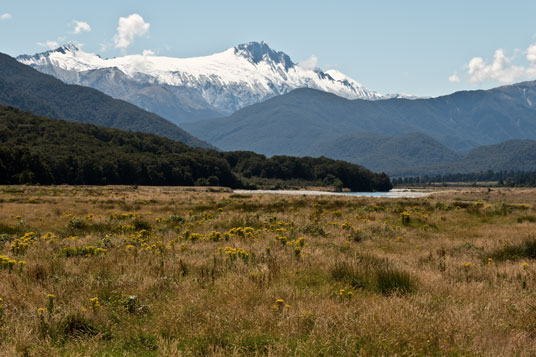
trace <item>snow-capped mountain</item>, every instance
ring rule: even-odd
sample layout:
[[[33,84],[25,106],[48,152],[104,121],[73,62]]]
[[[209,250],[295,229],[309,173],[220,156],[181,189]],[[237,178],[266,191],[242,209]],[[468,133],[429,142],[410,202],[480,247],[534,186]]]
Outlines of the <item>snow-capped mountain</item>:
[[[297,88],[312,88],[332,93],[345,98],[374,100],[387,98],[366,88],[358,82],[336,70],[322,71],[318,69],[310,69],[295,63],[285,53],[274,51],[265,43],[252,42],[234,47],[220,53],[202,57],[190,58],[177,58],[149,55],[131,55],[103,60],[99,55],[85,52],[73,44],[65,45],[57,49],[34,55],[24,55],[17,57],[19,61],[40,71],[54,76],[69,84],[78,84],[95,88],[116,98],[120,98],[161,115],[177,123],[226,115],[244,107],[288,92]]]

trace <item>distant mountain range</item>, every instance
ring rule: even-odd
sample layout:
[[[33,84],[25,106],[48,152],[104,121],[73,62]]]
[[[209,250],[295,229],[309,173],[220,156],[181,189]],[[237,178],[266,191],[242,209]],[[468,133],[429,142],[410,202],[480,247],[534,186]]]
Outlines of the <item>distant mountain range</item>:
[[[89,123],[102,126],[155,134],[179,141],[191,146],[203,147],[208,148],[212,146],[194,137],[167,120],[153,113],[148,112],[122,100],[114,99],[94,89],[76,85],[68,85],[59,80],[38,71],[19,62],[10,56],[0,53],[0,105],[12,106],[44,116],[76,122]]]
[[[274,51],[265,43],[250,42],[207,57],[181,59],[149,55],[135,55],[106,59],[83,51],[72,44],[32,56],[24,55],[17,57],[18,61],[64,81],[96,88],[112,96],[135,104],[177,123],[195,136],[223,150],[230,151],[238,150],[251,151],[266,155],[323,156],[355,163],[396,176],[474,172],[481,170],[532,170],[535,161],[533,153],[536,136],[536,80],[487,90],[463,91],[435,98],[421,98],[377,94],[336,70],[324,71],[294,63],[286,53]],[[103,115],[73,119],[51,107],[58,97],[45,90],[49,97],[40,97],[29,91],[30,85],[15,85],[19,81],[12,81],[4,92],[24,103],[0,102],[20,107],[40,114],[116,127],[130,123],[126,129],[152,132],[196,145],[206,145],[182,132],[169,134],[166,128],[172,125],[156,115],[150,118],[136,121],[109,120],[115,116],[106,116],[108,122],[101,122]]]
[[[224,150],[251,150],[268,155],[284,154],[293,155],[323,155],[362,164],[392,173],[409,166],[456,162],[466,152],[483,145],[491,145],[514,139],[536,139],[536,91],[536,80],[487,90],[457,92],[451,95],[427,99],[393,99],[374,101],[345,99],[329,93],[311,89],[299,89],[238,111],[229,117],[184,124],[186,130]],[[400,155],[404,155],[406,159],[400,161]]]
[[[360,133],[351,135],[347,135],[316,144],[310,151],[311,156],[322,156],[333,157],[350,162],[359,161],[361,165],[377,171],[382,171],[397,175],[420,175],[438,164],[453,164],[464,158],[462,154],[448,148],[429,136],[419,133],[411,133],[393,136],[370,133]]]
[[[63,46],[55,50],[33,55],[23,55],[16,57],[19,61],[40,71],[52,75],[68,84],[77,84],[95,88],[115,98],[123,99],[149,111],[156,113],[177,124],[204,119],[226,116],[242,108],[291,91],[298,88],[312,88],[332,93],[348,99],[365,99],[372,100],[389,98],[397,95],[384,96],[368,89],[356,81],[336,70],[323,71],[317,68],[310,68],[293,62],[290,57],[283,52],[275,51],[263,42],[250,42],[209,56],[193,58],[175,58],[151,55],[132,55],[108,59],[104,59],[95,54],[87,53],[72,44]]]

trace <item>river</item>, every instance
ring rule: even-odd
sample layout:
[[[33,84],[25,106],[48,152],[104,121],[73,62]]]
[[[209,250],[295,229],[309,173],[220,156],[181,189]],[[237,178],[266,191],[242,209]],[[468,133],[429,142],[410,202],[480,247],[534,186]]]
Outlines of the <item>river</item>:
[[[234,190],[233,192],[237,194],[270,194],[293,195],[309,195],[332,196],[346,196],[367,197],[390,198],[412,198],[425,197],[435,192],[427,191],[418,191],[403,189],[393,189],[387,192],[330,192],[324,191],[302,190]]]

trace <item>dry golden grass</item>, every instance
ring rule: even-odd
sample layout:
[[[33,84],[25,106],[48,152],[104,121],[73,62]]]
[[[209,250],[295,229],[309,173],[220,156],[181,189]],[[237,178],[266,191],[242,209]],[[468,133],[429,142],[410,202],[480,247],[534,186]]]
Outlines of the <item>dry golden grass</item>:
[[[145,187],[0,187],[0,255],[4,256],[0,276],[0,355],[57,355],[387,355],[536,355],[536,252],[532,251],[536,225],[536,189],[448,189],[423,199],[395,199],[261,195],[237,195],[227,191]]]

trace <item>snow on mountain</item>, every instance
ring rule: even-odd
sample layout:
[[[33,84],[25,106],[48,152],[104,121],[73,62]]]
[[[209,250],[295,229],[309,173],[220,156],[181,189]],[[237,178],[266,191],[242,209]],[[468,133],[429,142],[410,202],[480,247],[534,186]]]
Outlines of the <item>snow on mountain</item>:
[[[21,62],[45,73],[50,74],[68,83],[91,86],[117,98],[125,99],[143,107],[158,113],[158,108],[151,108],[151,100],[156,98],[156,89],[160,92],[165,91],[171,100],[180,100],[185,113],[193,113],[203,109],[206,116],[226,115],[244,107],[290,91],[297,88],[312,88],[329,92],[348,99],[359,99],[378,100],[386,97],[366,88],[356,81],[336,70],[322,71],[318,69],[305,68],[293,62],[285,53],[274,51],[265,43],[250,42],[209,56],[190,58],[178,58],[150,55],[134,55],[105,59],[95,54],[85,52],[72,44],[65,45],[60,48],[31,56],[23,55],[16,58]],[[189,119],[168,118],[175,122]],[[174,103],[169,103],[169,111],[173,110]],[[160,98],[159,105],[163,104]]]

